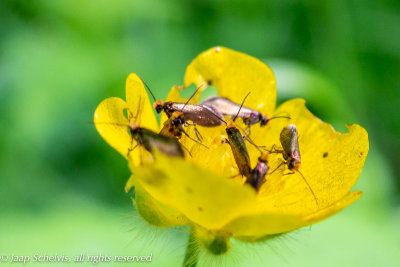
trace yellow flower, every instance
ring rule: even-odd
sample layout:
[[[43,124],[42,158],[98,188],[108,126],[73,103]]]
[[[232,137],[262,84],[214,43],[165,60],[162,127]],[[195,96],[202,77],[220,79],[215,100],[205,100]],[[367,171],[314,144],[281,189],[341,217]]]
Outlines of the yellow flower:
[[[263,128],[258,124],[252,126],[250,137],[257,145],[271,147],[280,147],[279,135],[282,129],[289,124],[296,124],[299,135],[299,143],[302,162],[299,169],[313,190],[318,201],[318,205],[305,182],[298,172],[289,175],[285,164],[270,175],[266,175],[266,181],[258,192],[244,182],[244,177],[231,178],[239,173],[229,145],[221,142],[226,135],[226,125],[211,128],[197,127],[208,149],[184,137],[180,141],[191,152],[192,157],[186,155],[185,159],[168,157],[155,151],[153,156],[140,147],[134,150],[127,156],[132,140],[125,125],[134,119],[124,115],[124,108],[135,116],[140,98],[142,101],[139,112],[140,126],[155,131],[159,131],[151,104],[141,80],[134,74],[128,76],[126,90],[126,102],[118,98],[109,98],[100,103],[96,110],[94,118],[98,132],[110,145],[128,159],[132,174],[126,186],[126,191],[134,187],[136,192],[135,202],[140,215],[150,223],[157,226],[166,227],[177,225],[190,225],[196,241],[212,253],[219,254],[228,251],[230,238],[253,242],[291,231],[320,221],[343,209],[362,196],[360,191],[349,192],[360,174],[367,155],[369,146],[367,132],[357,124],[348,125],[349,133],[340,133],[314,116],[307,110],[304,100],[298,99],[287,101],[275,110],[276,94],[276,83],[272,71],[262,62],[248,55],[221,47],[216,47],[203,52],[191,62],[186,71],[184,88],[194,83],[198,86],[206,82],[217,88],[218,94],[240,103],[248,92],[252,92],[246,100],[245,105],[270,116],[285,113],[290,115],[291,119],[275,119]],[[269,155],[270,170],[274,170],[283,160],[282,154],[274,153]],[[180,102],[184,101],[179,94],[180,87],[173,87],[166,100]],[[253,169],[261,152],[247,143]],[[239,118],[235,123],[242,129],[246,127]],[[187,131],[193,136],[193,128],[188,126]],[[165,114],[161,119],[161,126],[166,119]],[[192,101],[198,101],[198,97]]]

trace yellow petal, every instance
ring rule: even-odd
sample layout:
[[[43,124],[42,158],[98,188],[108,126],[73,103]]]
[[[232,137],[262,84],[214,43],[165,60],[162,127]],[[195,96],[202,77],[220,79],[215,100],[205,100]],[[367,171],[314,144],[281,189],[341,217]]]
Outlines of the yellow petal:
[[[297,215],[283,214],[276,213],[276,214],[270,213],[272,214],[259,214],[251,216],[245,216],[235,220],[231,222],[222,229],[232,233],[233,237],[237,237],[241,239],[245,237],[251,237],[255,239],[260,238],[266,235],[270,235],[287,232],[296,229],[300,227],[302,222],[301,217]]]
[[[107,143],[116,150],[127,159],[128,148],[131,146],[131,138],[128,132],[128,127],[129,121],[124,115],[124,110],[127,106],[126,102],[119,98],[113,97],[103,100],[98,106],[94,114],[94,120],[95,126],[98,132]]]
[[[303,218],[303,220],[305,224],[306,225],[320,221],[340,211],[347,206],[351,204],[362,196],[362,192],[360,191],[353,191],[355,192],[350,192],[347,194],[340,200],[325,208]]]
[[[331,125],[323,122],[311,114],[305,106],[304,100],[297,99],[285,102],[277,109],[276,113],[285,112],[290,114],[292,120],[277,119],[272,121],[270,125],[265,128],[255,128],[252,132],[252,138],[260,145],[266,145],[270,147],[274,144],[280,147],[279,135],[282,129],[289,124],[296,124],[299,136],[299,147],[302,161],[299,170],[308,182],[316,195],[320,209],[329,206],[345,196],[350,190],[359,177],[368,152],[369,145],[367,132],[359,125],[349,125],[349,133],[340,133],[335,131]],[[260,209],[274,207],[278,210],[287,213],[307,214],[318,209],[309,189],[298,172],[290,175],[280,175],[288,168],[284,165],[271,176],[267,177],[267,181],[261,189],[260,194],[263,198],[259,201]],[[271,170],[274,170],[283,159],[280,154],[272,154],[270,164]]]
[[[150,166],[135,167],[131,166],[137,180],[149,194],[150,194],[158,201],[182,213],[190,220],[208,229],[218,229],[233,219],[250,213],[254,213],[254,203],[256,199],[255,191],[249,187],[245,187],[231,180],[204,169],[191,164],[181,159],[164,157],[166,156],[158,154],[156,156],[157,160]]]
[[[192,82],[198,86],[208,81],[212,86],[216,87],[220,96],[227,97],[236,102],[241,103],[248,92],[252,92],[246,100],[246,106],[256,109],[267,114],[271,114],[275,108],[276,98],[276,83],[274,75],[269,67],[259,60],[246,54],[222,47],[214,47],[202,53],[195,58],[186,69],[184,84],[188,87]]]
[[[152,196],[147,193],[139,183],[135,183],[135,203],[138,211],[141,216],[147,221],[151,224],[160,227],[167,227],[183,225],[187,222],[186,218],[180,213],[155,200]],[[132,180],[136,180],[133,174],[127,183],[132,183]]]
[[[327,207],[311,214],[304,216],[285,214],[261,214],[243,217],[233,221],[223,228],[224,230],[233,233],[233,237],[237,238],[243,241],[248,241],[252,242],[258,240],[256,239],[264,238],[269,235],[274,235],[287,232],[315,223],[335,214],[349,205],[359,198],[363,194],[359,191],[347,193],[343,198]]]
[[[133,116],[136,116],[138,109],[139,99],[141,99],[140,108],[138,118],[138,122],[141,127],[146,128],[153,131],[158,132],[159,130],[158,124],[154,113],[153,108],[143,83],[142,81],[136,74],[132,73],[128,77],[126,81],[126,95],[127,105]]]
[[[129,152],[129,158],[132,162],[132,164],[139,165],[141,162],[146,161],[151,158],[151,154],[142,147],[138,147],[130,152],[129,150],[135,147],[137,143],[136,140],[133,140],[128,132],[129,119],[124,116],[124,111],[127,107],[127,103],[119,98],[113,97],[103,100],[98,106],[94,114],[94,121],[96,129],[105,141],[127,159],[128,159],[128,152]]]
[[[150,102],[147,93],[141,80],[136,74],[130,74],[127,79],[126,84],[126,94],[127,102],[115,97],[106,99],[100,103],[96,109],[94,116],[94,122],[99,133],[107,143],[115,149],[126,158],[128,157],[128,150],[133,148],[137,142],[131,138],[128,132],[128,127],[129,123],[135,121],[135,117],[137,116],[137,121],[141,127],[149,129],[158,132],[159,128]],[[141,147],[140,147],[129,153],[129,156],[136,165],[140,164],[143,160],[147,160],[151,155]],[[127,110],[128,117],[124,117],[124,111]]]
[[[232,166],[236,166],[234,160],[231,150],[228,144],[221,144],[224,133],[226,137],[225,125],[222,126],[206,128],[208,127],[196,127],[203,137],[202,143],[210,148],[207,149],[191,140],[187,138],[182,138],[181,143],[189,148],[192,154],[192,157],[187,157],[187,160],[197,165],[201,166],[222,176],[229,177],[239,174],[238,168],[232,168]],[[186,130],[191,136],[195,136],[191,127]]]

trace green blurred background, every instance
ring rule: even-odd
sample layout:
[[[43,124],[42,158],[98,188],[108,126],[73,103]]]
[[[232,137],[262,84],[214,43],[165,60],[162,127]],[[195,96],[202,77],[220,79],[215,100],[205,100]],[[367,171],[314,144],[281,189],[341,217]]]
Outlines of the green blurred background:
[[[149,227],[139,218],[123,188],[129,173],[125,160],[105,143],[90,124],[96,106],[102,99],[112,96],[124,97],[125,79],[130,72],[138,73],[155,90],[158,97],[165,97],[172,84],[182,84],[185,68],[196,55],[212,46],[221,45],[247,53],[263,60],[273,69],[277,78],[279,102],[298,97],[306,99],[308,107],[318,116],[344,132],[346,123],[359,123],[369,131],[370,153],[356,188],[364,191],[364,196],[349,208],[326,221],[265,244],[251,245],[234,242],[231,252],[222,261],[226,266],[355,266],[398,266],[400,251],[400,165],[398,161],[400,140],[400,1],[327,1],[227,1],[165,1],[45,0],[29,1],[1,0],[0,5],[0,188],[0,255],[66,254],[70,257],[84,253],[88,255],[153,255],[152,266],[174,266],[182,263],[187,235],[185,229],[160,230]],[[200,261],[204,265],[221,260],[203,254]]]

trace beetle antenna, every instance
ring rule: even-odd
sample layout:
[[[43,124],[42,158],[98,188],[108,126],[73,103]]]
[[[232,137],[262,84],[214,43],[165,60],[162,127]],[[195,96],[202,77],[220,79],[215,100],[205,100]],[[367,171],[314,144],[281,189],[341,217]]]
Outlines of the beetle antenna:
[[[153,93],[149,87],[143,80],[144,79],[141,79],[138,75],[139,78],[145,86],[150,93],[152,97],[154,100],[155,103],[156,101],[156,99]]]
[[[268,173],[268,175],[271,175],[284,164],[285,164],[285,162],[281,162],[272,172]]]
[[[113,125],[119,126],[123,126],[130,127],[128,126],[130,125],[121,123],[107,122],[89,122],[89,124],[94,124],[94,125],[98,124]]]
[[[129,158],[130,153],[134,150],[140,145],[136,144],[133,148],[128,148],[127,158],[128,156]],[[130,145],[133,146],[133,144]],[[132,140],[133,142],[133,137]]]
[[[191,158],[192,156],[192,155],[190,151],[187,149],[189,148],[187,148],[182,144],[181,143],[182,148],[184,148],[188,153]]]
[[[208,112],[214,116],[219,120],[226,124],[227,126],[227,122],[221,118],[219,116],[209,109],[207,107],[203,106],[207,111]]]
[[[274,116],[268,119],[270,120],[278,118],[284,118],[291,119],[291,117],[289,116]]]
[[[254,143],[255,142],[251,140],[248,136],[244,135],[243,138],[245,139],[251,144],[255,147],[256,147],[256,149],[260,152],[261,152],[263,151],[259,148],[261,147],[257,145]]]
[[[286,116],[290,117],[290,114],[289,113],[285,111],[283,111],[276,113],[275,116],[278,115],[284,114]]]
[[[243,100],[241,105],[238,111],[238,112],[234,118],[233,121],[234,122],[238,116],[242,107],[243,107],[243,105],[246,99],[251,92],[250,92],[245,96],[244,100]]]
[[[267,147],[265,146],[260,146],[256,145],[254,141],[253,141],[247,136],[246,131],[244,131],[241,127],[237,125],[236,127],[243,131],[244,133],[242,135],[243,138],[245,139],[251,144],[256,147],[259,151],[260,152],[262,152],[261,148]]]
[[[319,209],[319,204],[318,202],[315,194],[311,187],[302,173],[298,170],[297,171],[301,176],[304,181],[307,185],[314,198],[315,201]]]
[[[186,102],[182,108],[181,111],[182,112],[185,107],[196,94],[199,90],[199,89],[205,85],[205,83],[202,83],[195,91],[191,96]]]
[[[140,95],[139,100],[138,109],[136,114],[135,117],[135,123],[139,115],[140,109],[141,100],[141,96]]]

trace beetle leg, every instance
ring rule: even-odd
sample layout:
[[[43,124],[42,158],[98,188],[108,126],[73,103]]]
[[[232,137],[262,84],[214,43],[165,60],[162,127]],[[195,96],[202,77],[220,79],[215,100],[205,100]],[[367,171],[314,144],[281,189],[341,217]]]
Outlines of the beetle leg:
[[[193,126],[194,128],[194,132],[196,136],[196,138],[200,141],[204,140],[203,139],[202,135],[201,135],[196,126],[198,124],[194,123],[185,122],[186,126]]]
[[[200,142],[191,137],[183,130],[182,131],[188,138],[197,143],[203,146],[208,149],[210,148]]]
[[[243,137],[251,134],[251,127],[249,126],[243,134]]]
[[[284,174],[282,175],[291,175],[295,173],[293,170],[292,172]]]
[[[182,144],[180,145],[187,151],[190,156],[191,158],[192,156],[192,155],[190,151]]]
[[[132,145],[130,149],[129,147],[128,150],[127,157],[129,157],[131,151],[132,151],[139,146],[138,145],[137,143],[132,149]]]
[[[260,148],[263,148],[263,146],[259,146],[254,143],[250,138],[244,135],[241,136],[251,144],[254,146],[261,152]]]
[[[270,153],[283,153],[284,151],[280,149],[276,149],[275,145],[276,147],[275,143],[271,148],[270,150],[266,149],[268,147],[266,146],[259,146],[259,147],[264,149],[265,150]]]
[[[198,140],[201,141],[203,140],[203,138],[199,131],[198,130],[195,123],[194,125],[193,123],[194,127],[194,133],[195,133]]]
[[[137,146],[138,148],[139,142],[137,142],[137,143],[133,148],[133,142],[134,138],[132,137],[131,136],[131,141],[130,148],[128,148],[127,157],[129,157],[131,151],[133,151]]]
[[[226,138],[225,138],[220,142],[223,144],[229,143],[227,144],[231,145],[228,139]]]
[[[286,164],[286,162],[281,162],[273,171],[267,174],[267,175],[271,175],[272,174],[284,164]]]

